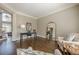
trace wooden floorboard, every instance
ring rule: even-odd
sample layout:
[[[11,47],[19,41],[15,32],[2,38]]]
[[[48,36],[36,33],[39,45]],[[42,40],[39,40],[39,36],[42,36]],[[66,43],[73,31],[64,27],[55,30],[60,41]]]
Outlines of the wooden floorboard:
[[[56,43],[54,42],[56,41],[50,40],[50,41],[46,39],[41,37],[37,37],[37,39],[32,38],[26,39],[23,40],[22,44],[22,48],[28,48],[30,46],[35,50],[43,51],[53,53],[53,51],[57,48],[58,48]],[[20,44],[18,40],[17,43],[17,48],[20,48]]]

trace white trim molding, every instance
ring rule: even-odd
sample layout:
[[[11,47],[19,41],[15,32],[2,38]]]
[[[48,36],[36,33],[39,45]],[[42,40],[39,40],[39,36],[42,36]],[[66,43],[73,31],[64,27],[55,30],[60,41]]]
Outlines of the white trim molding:
[[[37,36],[39,37],[46,38],[46,36],[38,35]],[[55,41],[55,37],[54,39],[51,39]]]

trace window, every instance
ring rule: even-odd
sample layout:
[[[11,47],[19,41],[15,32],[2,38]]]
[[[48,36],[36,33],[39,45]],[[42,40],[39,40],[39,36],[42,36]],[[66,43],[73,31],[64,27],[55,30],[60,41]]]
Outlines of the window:
[[[2,13],[2,21],[5,22],[11,22],[11,15],[6,13]]]
[[[12,24],[11,19],[11,15],[8,13],[2,13],[2,30],[7,33],[13,32],[12,31],[12,26],[11,28]]]
[[[2,27],[5,32],[11,32],[11,24],[6,23],[2,23]]]

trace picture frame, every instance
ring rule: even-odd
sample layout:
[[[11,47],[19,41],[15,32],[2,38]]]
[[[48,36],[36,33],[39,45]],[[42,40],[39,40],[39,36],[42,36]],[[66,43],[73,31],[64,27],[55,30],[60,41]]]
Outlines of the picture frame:
[[[26,24],[26,31],[32,31],[32,23],[28,22]]]

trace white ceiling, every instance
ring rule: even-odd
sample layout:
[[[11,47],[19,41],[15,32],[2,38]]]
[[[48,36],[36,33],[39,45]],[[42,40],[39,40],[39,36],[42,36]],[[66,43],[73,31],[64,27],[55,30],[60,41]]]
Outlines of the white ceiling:
[[[32,16],[36,17],[40,17],[48,15],[52,13],[57,10],[61,10],[59,9],[66,7],[73,5],[76,5],[74,4],[70,3],[72,4],[68,3],[8,3],[7,5],[15,10],[26,14]]]

